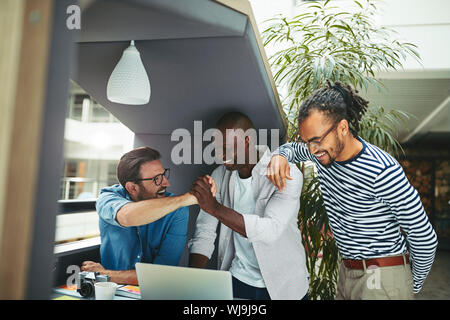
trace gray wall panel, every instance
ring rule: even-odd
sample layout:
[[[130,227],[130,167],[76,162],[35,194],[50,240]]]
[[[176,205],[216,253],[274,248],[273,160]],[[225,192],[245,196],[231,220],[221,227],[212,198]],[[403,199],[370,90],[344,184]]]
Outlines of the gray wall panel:
[[[78,2],[65,0],[54,1],[54,17],[49,58],[47,86],[43,119],[43,128],[41,140],[38,181],[35,206],[33,229],[26,295],[26,299],[48,299],[51,291],[54,262],[53,252],[54,247],[56,220],[63,160],[63,146],[65,121],[68,102],[70,73],[74,59],[74,47],[73,42],[75,34],[66,28],[66,10],[68,6]]]

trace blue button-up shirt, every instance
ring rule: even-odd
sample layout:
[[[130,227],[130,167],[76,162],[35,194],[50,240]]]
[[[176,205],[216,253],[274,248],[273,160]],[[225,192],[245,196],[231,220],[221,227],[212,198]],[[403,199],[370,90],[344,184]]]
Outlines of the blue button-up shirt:
[[[178,265],[181,256],[186,243],[187,227],[189,214],[188,207],[182,207],[151,223],[136,227],[124,227],[119,224],[116,219],[116,215],[120,208],[132,201],[129,196],[124,187],[118,184],[113,186],[102,189],[96,203],[96,208],[99,215],[99,224],[101,239],[101,245],[100,250],[102,267],[112,270],[129,270],[134,269],[137,262],[141,262],[168,265]],[[166,196],[173,196],[173,194],[166,192]]]

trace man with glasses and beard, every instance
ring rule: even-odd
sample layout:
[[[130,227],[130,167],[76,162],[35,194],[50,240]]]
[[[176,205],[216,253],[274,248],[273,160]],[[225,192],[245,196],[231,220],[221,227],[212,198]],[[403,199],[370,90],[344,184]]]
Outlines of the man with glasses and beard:
[[[299,141],[282,145],[274,154],[269,164],[267,177],[281,190],[286,187],[286,179],[291,180],[289,162],[313,161],[316,167],[325,206],[333,233],[342,259],[339,276],[336,299],[410,299],[420,291],[433,263],[437,244],[437,237],[425,212],[418,194],[408,181],[399,163],[390,154],[358,137],[359,123],[367,108],[368,102],[361,98],[351,87],[339,83],[329,84],[316,91],[304,101],[300,108],[298,117]]]
[[[188,193],[178,196],[173,195],[165,190],[171,185],[168,179],[170,171],[162,165],[159,152],[148,147],[141,147],[124,154],[121,158],[117,168],[117,176],[120,183],[106,188],[102,189],[96,203],[96,207],[99,217],[99,223],[101,238],[101,264],[90,261],[83,262],[80,270],[97,272],[111,276],[111,282],[126,284],[137,284],[137,277],[134,264],[141,262],[168,265],[178,265],[186,240],[188,219],[189,215],[188,206],[197,204],[197,200],[192,194]],[[210,191],[215,193],[214,188]]]

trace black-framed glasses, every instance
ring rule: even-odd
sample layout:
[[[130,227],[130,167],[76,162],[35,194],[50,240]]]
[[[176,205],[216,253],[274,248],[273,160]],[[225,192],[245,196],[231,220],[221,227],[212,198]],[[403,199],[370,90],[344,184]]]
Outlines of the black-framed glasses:
[[[136,179],[135,182],[149,180],[153,180],[156,186],[162,185],[161,184],[162,182],[164,177],[166,177],[166,179],[169,179],[170,174],[170,170],[169,168],[165,168],[164,172],[155,176],[156,177],[150,178],[144,178]]]
[[[336,128],[340,121],[338,121],[319,138],[316,138],[311,141],[305,142],[300,138],[296,141],[304,147],[307,148],[315,147],[313,148],[319,148],[324,139]]]

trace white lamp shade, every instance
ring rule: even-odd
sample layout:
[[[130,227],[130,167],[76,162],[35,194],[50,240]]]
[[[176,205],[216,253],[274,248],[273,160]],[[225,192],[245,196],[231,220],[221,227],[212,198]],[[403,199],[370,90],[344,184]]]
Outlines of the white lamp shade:
[[[132,41],[130,46],[124,51],[120,60],[114,69],[107,83],[107,98],[112,102],[130,105],[141,105],[146,104],[149,102],[151,90],[149,79],[141,59],[140,54],[134,45],[134,41]]]

